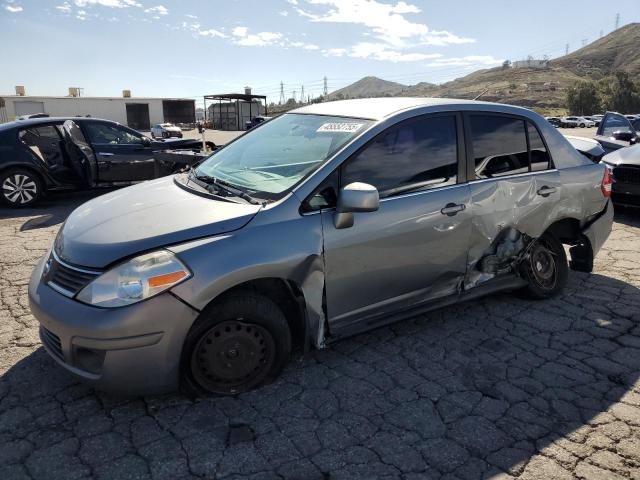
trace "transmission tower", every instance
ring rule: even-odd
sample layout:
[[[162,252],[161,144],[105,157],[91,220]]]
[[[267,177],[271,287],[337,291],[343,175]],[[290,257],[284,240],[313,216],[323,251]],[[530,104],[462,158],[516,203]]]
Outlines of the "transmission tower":
[[[292,98],[295,104],[296,100],[296,90],[293,90],[292,93]]]
[[[603,30],[600,30],[600,38],[602,38],[604,33],[603,34]]]
[[[305,99],[305,96],[304,85],[301,85],[301,93],[300,95],[301,103],[304,103]]]
[[[327,78],[328,77],[324,76],[323,81],[324,81],[323,92],[323,96],[325,96],[325,98],[328,94],[328,91]]]
[[[615,29],[617,30],[619,28],[620,22],[620,13],[618,13],[616,14],[615,23]]]
[[[284,91],[284,85],[282,81],[281,80],[280,87],[280,97],[279,104],[281,105],[285,103],[286,103]]]
[[[570,46],[569,43],[567,43],[565,49],[565,55],[568,55],[569,54],[569,50]]]
[[[582,47],[585,47],[587,45],[588,39],[582,39]]]

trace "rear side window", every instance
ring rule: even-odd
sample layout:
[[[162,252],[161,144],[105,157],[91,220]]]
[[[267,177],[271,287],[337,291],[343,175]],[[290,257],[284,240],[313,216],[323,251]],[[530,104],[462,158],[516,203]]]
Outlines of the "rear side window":
[[[376,137],[357,154],[343,165],[341,183],[342,187],[354,182],[363,182],[375,186],[379,191],[381,198],[388,197],[411,191],[418,191],[453,184],[457,181],[458,162],[456,116],[450,115],[424,117],[408,120],[390,128]]]
[[[529,162],[525,124],[524,120],[494,115],[470,115],[470,124],[473,158],[474,157],[476,178],[491,178],[529,172]]]
[[[143,143],[141,137],[139,137],[126,130],[112,125],[93,122],[86,122],[85,127],[89,140],[93,144],[111,144],[118,145],[139,144]]]
[[[531,171],[541,171],[549,169],[553,167],[550,155],[536,127],[531,123],[527,122],[529,140],[531,157]]]

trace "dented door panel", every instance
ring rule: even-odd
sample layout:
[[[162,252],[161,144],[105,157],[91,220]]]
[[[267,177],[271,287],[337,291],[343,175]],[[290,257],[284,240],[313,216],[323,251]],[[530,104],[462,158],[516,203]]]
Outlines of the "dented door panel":
[[[383,200],[377,212],[355,214],[354,226],[346,229],[336,229],[333,224],[333,212],[326,211],[322,213],[325,255],[327,311],[330,327],[339,327],[382,312],[407,307],[416,303],[456,292],[465,272],[471,219],[469,185],[462,184]],[[441,212],[449,204],[464,205],[464,210],[450,216]]]

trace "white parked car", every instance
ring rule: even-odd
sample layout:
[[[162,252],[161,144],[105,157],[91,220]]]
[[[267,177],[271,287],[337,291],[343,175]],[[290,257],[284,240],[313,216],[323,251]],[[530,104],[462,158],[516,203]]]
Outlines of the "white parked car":
[[[569,116],[563,118],[563,123],[569,127],[578,127],[582,128],[589,127],[594,127],[596,122],[589,120],[584,117]]]
[[[180,127],[170,123],[155,124],[151,129],[151,134],[152,138],[166,138],[175,137],[182,138],[183,135]]]

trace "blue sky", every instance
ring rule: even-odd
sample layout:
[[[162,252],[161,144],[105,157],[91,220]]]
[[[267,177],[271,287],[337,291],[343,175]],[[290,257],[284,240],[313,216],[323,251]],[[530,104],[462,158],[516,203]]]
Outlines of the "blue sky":
[[[568,42],[572,51],[582,46],[583,38],[592,41],[614,29],[615,13],[621,11],[621,24],[640,20],[637,0],[618,0],[613,7],[603,9],[601,0],[538,0],[532,3],[501,0],[414,1],[374,0],[206,0],[0,0],[0,94],[12,94],[14,85],[26,85],[28,95],[65,95],[69,86],[83,87],[85,96],[119,96],[124,88],[132,90],[134,96],[200,97],[208,93],[239,92],[246,85],[278,102],[280,81],[284,82],[287,98],[295,90],[298,97],[303,84],[307,94],[317,95],[322,92],[322,78],[327,75],[330,92],[369,74],[409,85],[422,81],[441,83],[478,69],[498,65],[505,59],[562,55]]]

